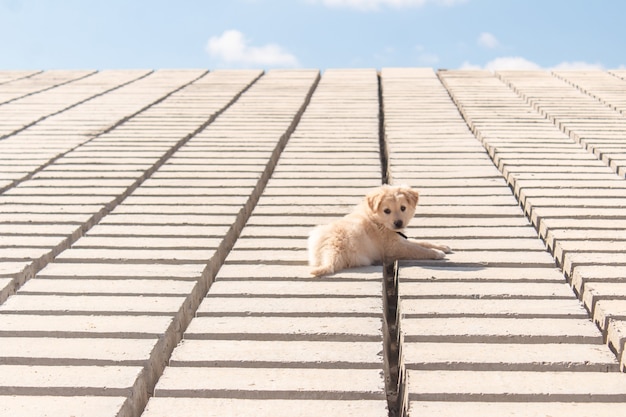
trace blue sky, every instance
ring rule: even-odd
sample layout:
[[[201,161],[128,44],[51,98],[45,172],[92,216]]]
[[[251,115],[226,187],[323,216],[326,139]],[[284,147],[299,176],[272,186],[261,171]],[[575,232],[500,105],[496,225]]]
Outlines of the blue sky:
[[[0,0],[0,69],[237,68],[377,68],[403,66],[421,66],[437,68],[537,69],[560,68],[624,68],[626,64],[626,1],[616,0],[254,0]]]

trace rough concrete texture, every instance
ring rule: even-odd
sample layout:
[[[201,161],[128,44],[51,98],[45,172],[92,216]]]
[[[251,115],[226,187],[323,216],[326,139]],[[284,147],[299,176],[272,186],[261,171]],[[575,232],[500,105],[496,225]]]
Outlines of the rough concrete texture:
[[[423,226],[418,209],[416,226],[409,228],[408,234],[422,240],[436,239],[450,245],[453,250],[443,265],[433,262],[400,262],[399,267],[399,323],[409,415],[457,415],[462,404],[479,402],[475,416],[499,410],[498,403],[508,403],[504,415],[526,414],[526,402],[541,401],[547,410],[558,409],[562,402],[604,401],[622,396],[617,385],[623,380],[614,357],[605,347],[600,333],[587,316],[541,242],[534,237],[535,232],[520,210],[502,214],[496,218],[491,214],[465,213],[466,205],[490,204],[488,197],[501,196],[500,204],[515,207],[518,203],[504,182],[483,180],[501,177],[489,154],[471,133],[450,97],[432,71],[396,70],[381,73],[391,177],[395,183],[412,183],[428,196],[429,212],[428,224]],[[508,246],[505,251],[488,243],[493,239],[504,241],[524,241],[526,245]],[[482,178],[467,178],[465,172],[481,168]],[[459,236],[473,243],[457,249]],[[467,224],[457,234],[458,216]],[[446,157],[451,151],[454,155],[462,149],[465,157]],[[438,216],[436,206],[445,206],[448,210]],[[443,71],[444,81],[456,80]],[[448,200],[450,193],[455,195],[454,204]]]
[[[211,398],[212,413],[223,414],[236,410],[239,415],[264,415],[267,404],[271,404],[272,415],[388,415],[384,375],[381,267],[364,268],[360,273],[347,271],[328,278],[314,279],[307,272],[306,236],[313,225],[327,222],[346,213],[350,206],[359,203],[366,191],[381,184],[378,132],[378,85],[375,70],[327,71],[318,86],[307,109],[284,151],[271,179],[239,238],[185,334],[185,339],[174,351],[170,365],[157,385],[154,398],[148,405],[145,416],[162,416],[159,404],[170,404],[191,415],[196,404],[188,398]],[[334,177],[350,164],[371,168],[366,171],[351,173],[349,179]],[[320,219],[319,210],[329,206],[328,211]],[[334,182],[342,187],[328,186]]]
[[[121,416],[224,415],[255,416],[386,415],[577,416],[620,414],[625,405],[626,334],[625,243],[626,162],[625,71],[439,71],[428,69],[357,70],[219,70],[0,71],[0,416]],[[393,275],[376,266],[349,270],[325,278],[311,278],[307,264],[306,239],[312,227],[342,216],[385,179],[418,187],[421,196],[417,214],[407,232],[409,237],[448,244],[454,251],[443,261],[401,262]]]

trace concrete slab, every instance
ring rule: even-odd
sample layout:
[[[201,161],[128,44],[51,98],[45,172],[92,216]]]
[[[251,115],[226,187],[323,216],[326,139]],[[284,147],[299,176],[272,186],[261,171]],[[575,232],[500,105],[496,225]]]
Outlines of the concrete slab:
[[[445,87],[430,69],[385,69],[378,76],[374,70],[326,70],[304,113],[300,114],[318,71],[270,71],[223,113],[222,109],[261,71],[113,71],[0,73],[0,82],[14,86],[0,95],[7,133],[0,132],[0,340],[0,415],[85,414],[127,416],[153,416],[201,412],[258,415],[388,415],[387,393],[395,412],[393,384],[384,385],[391,374],[396,325],[400,332],[399,387],[406,386],[408,415],[452,415],[474,411],[483,415],[620,413],[624,395],[616,369],[624,366],[623,217],[623,119],[619,73],[502,73],[451,71],[439,73]],[[353,269],[320,279],[309,277],[305,240],[312,227],[348,213],[368,189],[379,186],[382,170],[389,168],[392,182],[412,184],[423,193],[409,236],[450,244],[454,251],[445,262],[400,262],[398,317],[384,319],[382,266]],[[596,330],[537,235],[545,239],[602,333]],[[383,120],[390,165],[380,167],[379,121]],[[170,364],[149,403],[148,396],[168,360]]]
[[[468,401],[460,402],[444,401],[422,402],[417,400],[411,402],[411,407],[409,411],[412,415],[432,416],[468,414],[489,417],[539,417],[547,415],[558,417],[582,417],[596,414],[605,415],[621,412],[623,404],[606,402],[580,403],[565,402],[518,402],[500,401],[494,402]]]
[[[200,81],[170,97],[174,105],[163,101],[152,106],[143,114],[114,130],[116,134],[104,135],[86,145],[72,162],[131,164],[153,158],[154,171],[179,149],[189,151],[211,139],[212,133],[206,127],[230,100],[240,98],[222,116],[227,120],[234,113],[236,122],[219,128],[218,135],[236,137],[255,119],[254,114],[285,116],[281,122],[263,127],[265,134],[264,142],[272,145],[275,152],[263,156],[263,164],[256,165],[255,186],[235,187],[235,198],[221,195],[222,204],[217,216],[188,219],[184,216],[150,216],[141,221],[130,219],[128,214],[115,214],[80,239],[82,243],[63,252],[19,291],[0,306],[3,318],[12,318],[2,336],[21,338],[6,352],[9,363],[69,363],[68,372],[77,372],[81,364],[98,364],[105,369],[126,364],[134,372],[118,372],[116,383],[121,388],[76,388],[80,395],[116,395],[126,397],[123,405],[110,414],[124,416],[139,415],[182,332],[186,328],[207,288],[260,192],[284,142],[316,80],[317,71],[296,72],[300,75],[274,73],[266,76],[240,97],[236,95],[260,74],[254,71],[237,80],[228,77],[205,84]],[[205,188],[173,188],[177,184],[148,183],[145,187],[139,182],[119,195],[103,214],[107,214],[116,205],[138,207],[145,203],[141,196],[149,196],[153,213],[157,205],[178,207],[178,213],[184,213],[184,197],[203,199],[199,204],[209,208],[223,187],[219,184],[207,182]],[[141,147],[104,150],[98,145],[133,138],[133,132],[147,133],[150,129],[161,129],[159,139],[168,146],[160,153],[144,152]],[[26,371],[24,378],[31,380],[33,388],[22,392],[7,388],[20,395],[42,393],[53,395],[71,395],[70,388],[31,378]],[[81,187],[81,182],[64,179],[38,184],[37,190],[70,194]],[[214,236],[214,249],[181,247],[177,250],[165,245],[164,239],[193,238],[196,244],[205,244],[207,237]],[[199,96],[208,99],[203,105],[191,107],[199,116],[181,119],[176,114],[181,106],[188,108],[189,101],[197,101]],[[31,347],[16,351],[28,340],[46,336],[47,347]],[[183,171],[193,169],[193,161],[172,158],[170,168],[177,167]],[[210,83],[227,85],[214,100]],[[97,386],[96,377],[84,369],[82,379]],[[221,163],[233,164],[235,154],[221,153]],[[115,246],[122,240],[105,240],[124,237],[127,248]],[[202,163],[206,165],[208,155],[217,151],[206,149]],[[60,183],[73,185],[66,192],[58,187]],[[79,179],[84,177],[86,171],[76,171]],[[129,199],[120,198],[125,194],[140,197]],[[280,86],[290,86],[286,94]],[[239,118],[252,115],[251,121]],[[140,180],[149,176],[142,172]],[[32,321],[42,317],[39,324]]]
[[[89,295],[120,294],[128,295],[132,294],[141,295],[163,295],[172,296],[177,295],[182,296],[191,292],[195,283],[191,281],[162,279],[164,280],[136,279],[91,279],[87,278],[77,279],[66,279],[62,278],[48,279],[41,278],[27,282],[21,289],[20,294],[27,294],[31,295],[40,294],[56,294]]]
[[[181,396],[177,393],[189,395],[225,397],[224,395],[247,398],[288,399],[298,398],[305,399],[356,399],[385,401],[383,380],[380,376],[380,369],[309,369],[287,368],[224,368],[168,367],[155,391],[155,396]]]
[[[113,395],[117,397],[131,395],[132,383],[137,377],[142,368],[138,366],[39,366],[17,365],[0,365],[0,392],[4,395],[57,395],[64,393],[70,396],[75,395],[109,396]]]
[[[469,371],[492,371],[515,370],[533,371],[538,373],[547,371],[564,369],[601,372],[618,371],[615,355],[603,346],[596,344],[592,345],[555,343],[518,344],[514,343],[499,344],[481,343],[450,343],[442,342],[430,343],[408,343],[403,349],[403,353],[408,369],[415,370],[436,370],[457,369]]]
[[[155,339],[161,336],[172,322],[172,317],[168,316],[126,315],[117,315],[113,316],[97,315],[63,314],[49,315],[43,312],[33,314],[13,313],[2,313],[0,324],[1,335],[21,337],[83,337],[100,338],[105,337],[134,338],[138,339],[151,338]]]
[[[494,76],[484,74],[466,79],[464,73],[440,73],[441,77],[457,103],[463,110],[464,117],[473,126],[492,156],[500,161],[499,165],[514,189],[518,190],[525,212],[529,215],[568,276],[575,290],[591,312],[600,300],[598,289],[585,295],[587,288],[585,279],[591,268],[598,268],[598,272],[591,275],[592,283],[617,280],[614,271],[624,266],[620,248],[623,233],[620,195],[624,178],[617,175],[606,178],[610,153],[620,153],[620,147],[606,141],[614,132],[626,129],[622,115],[593,95],[595,78],[577,72],[552,74],[536,71],[532,72],[501,72]],[[519,117],[517,126],[525,126],[539,132],[551,141],[536,141],[512,131],[502,137],[502,116],[493,108],[488,108],[479,102],[475,93],[489,87],[490,100],[508,109],[511,118]],[[515,148],[523,150],[523,146],[534,149],[538,156],[554,166],[548,169],[547,163],[533,164],[509,151]],[[542,122],[528,117],[528,106],[548,117]],[[567,163],[556,151],[556,146],[565,146],[569,150]],[[567,170],[577,174],[561,178],[553,184],[556,173]],[[624,82],[608,75],[607,82]],[[586,273],[576,275],[575,270],[583,267]],[[571,145],[578,145],[578,153]],[[557,188],[543,188],[552,184]],[[621,349],[612,349],[620,355]],[[607,77],[598,74],[597,79]],[[603,320],[593,317],[596,322]]]
[[[43,171],[61,169],[81,161],[102,170],[109,164],[108,169],[113,171],[120,165],[132,166],[134,160],[144,160],[132,178],[118,178],[126,187],[110,188],[92,187],[103,180],[93,178],[89,171],[73,170],[66,177],[46,182],[38,177],[26,180],[4,192],[0,199],[0,203],[12,205],[17,210],[4,212],[8,216],[24,209],[14,204],[28,205],[27,212],[32,206],[45,207],[51,204],[53,212],[60,206],[92,204],[91,217],[76,214],[73,221],[65,225],[52,222],[36,224],[26,221],[0,225],[0,234],[10,247],[12,240],[27,235],[59,235],[58,241],[47,246],[48,252],[43,259],[44,265],[55,255],[68,247],[69,241],[77,239],[125,195],[146,175],[144,171],[152,166],[156,167],[187,139],[185,135],[192,134],[222,109],[259,74],[248,73],[246,77],[226,84],[227,90],[219,85],[219,74],[207,76],[207,80],[193,81],[203,76],[204,71],[158,71],[142,79],[107,94],[89,101],[93,114],[98,114],[98,109],[106,107],[107,112],[100,129],[92,133],[79,144],[68,144],[66,149],[59,154],[48,156],[46,162],[54,156],[54,163],[43,167]],[[105,152],[106,157],[102,157],[102,148],[97,151],[98,157],[88,157],[84,152],[122,139],[128,145],[134,133],[153,131],[165,132],[169,129],[153,121],[155,115],[161,123],[166,125],[168,119],[177,118],[171,111],[163,113],[163,104],[171,102],[180,105],[197,98],[201,88],[206,96],[211,85],[217,86],[222,95],[217,100],[208,100],[206,105],[197,107],[204,112],[203,119],[177,121],[176,127],[163,144],[164,148],[148,157],[133,159],[135,155],[141,155],[143,151],[122,147]],[[49,117],[36,128],[64,126],[56,117]],[[15,283],[21,283],[28,277],[19,270],[13,272]],[[126,103],[129,93],[138,94],[138,99],[131,103]],[[69,184],[82,184],[86,182],[93,184],[89,187],[65,187]],[[110,106],[116,99],[124,101],[127,106]],[[150,125],[135,124],[136,120],[153,120]],[[88,111],[84,106],[77,106],[67,111]],[[18,134],[6,140],[26,141]],[[68,117],[63,111],[57,118]],[[124,132],[122,137],[116,134],[118,130]],[[37,265],[35,269],[41,269],[42,265]],[[68,129],[76,129],[74,124]],[[2,141],[1,147],[8,142]],[[111,182],[112,178],[103,181]]]
[[[551,372],[507,371],[501,372],[479,371],[410,371],[408,377],[418,388],[419,395],[414,396],[415,400],[431,399],[435,401],[450,400],[454,398],[458,400],[473,401],[480,399],[485,402],[516,401],[531,402],[535,401],[546,402],[610,402],[617,401],[625,395],[623,382],[626,376],[617,372]],[[476,384],[477,379],[482,384]]]
[[[608,326],[607,335],[607,343],[611,348],[621,359],[620,365],[622,372],[626,372],[626,355],[623,354],[626,348],[626,320],[623,319],[611,320]]]
[[[431,229],[417,228],[419,235],[427,240],[442,236],[455,252],[447,256],[448,261],[437,265],[433,262],[399,263],[398,282],[398,315],[402,364],[407,370],[406,384],[408,415],[428,414],[430,408],[448,416],[446,405],[452,410],[464,403],[471,409],[479,400],[487,411],[498,402],[522,401],[541,401],[547,410],[564,401],[548,384],[532,393],[511,380],[510,387],[505,389],[507,378],[522,374],[538,381],[554,377],[584,380],[588,372],[606,375],[616,383],[623,377],[617,373],[604,373],[619,370],[613,355],[603,344],[602,335],[593,324],[554,264],[554,259],[538,244],[535,250],[503,250],[496,245],[477,251],[468,244],[457,250],[454,243],[469,236],[462,226],[446,227],[446,222],[458,223],[454,213],[448,213],[449,219],[441,215]],[[446,91],[434,75],[406,72],[403,77],[387,79],[383,70],[383,95],[386,113],[394,115],[393,119],[386,118],[386,124],[399,127],[423,134],[412,137],[413,150],[395,151],[395,144],[410,140],[386,131],[393,181],[403,182],[410,178],[404,173],[412,171],[434,176],[432,166],[408,168],[396,162],[396,155],[420,159],[420,143],[428,142],[433,146],[432,135],[436,135],[427,121],[456,125],[462,130],[468,120],[491,155],[475,156],[471,162],[444,158],[453,143],[478,143],[469,132],[454,139],[440,138],[441,165],[456,166],[456,175],[462,178],[467,165],[493,167],[492,159],[502,169],[516,167],[510,172],[531,174],[521,168],[530,167],[540,175],[544,166],[567,166],[569,170],[599,162],[593,156],[583,151],[555,129],[552,124],[522,105],[510,108],[510,121],[504,113],[510,101],[519,98],[507,88],[497,89],[499,82],[486,73],[479,76],[447,71],[439,73],[467,120],[448,115],[444,121],[434,109],[455,108]],[[554,200],[554,207],[570,207],[570,201],[564,202],[556,183],[525,179],[518,185],[519,176],[508,179],[527,204],[540,202],[543,194],[535,189],[553,191],[545,194],[546,206]],[[536,230],[521,224],[517,227],[496,227],[480,220],[475,223],[472,241],[496,241],[537,238]],[[455,205],[473,201],[475,192],[470,185],[476,179],[467,179],[469,191],[455,190]],[[564,388],[569,402],[586,403],[587,399],[573,382],[572,389]],[[439,374],[458,380],[453,388],[444,383],[438,388],[433,388],[431,376],[436,379]],[[513,193],[501,183],[502,204],[516,205]],[[528,142],[508,143],[507,139],[534,137],[541,138],[536,148]],[[447,205],[449,200],[433,198],[433,204]],[[484,91],[488,91],[493,103],[485,103]],[[511,217],[524,221],[522,213],[516,211]],[[446,195],[447,187],[441,186],[436,193]],[[483,374],[500,382],[483,381]],[[460,221],[472,221],[472,215],[467,215]],[[511,414],[522,411],[513,405]],[[605,401],[602,393],[596,401]],[[579,189],[571,187],[572,195]]]
[[[608,97],[602,90],[607,90],[607,85],[611,85],[618,89],[623,89],[624,81],[602,72],[593,78],[585,74],[559,72],[552,74],[545,72],[538,72],[533,74],[509,72],[501,72],[497,74],[531,104],[540,110],[554,121],[560,128],[578,141],[584,140],[587,147],[593,148],[593,152],[601,156],[601,160],[611,160],[613,154],[620,160],[619,154],[626,151],[624,146],[605,149],[602,143],[594,143],[594,136],[599,129],[610,129],[614,135],[623,135],[626,131],[626,124],[619,109],[611,108],[611,103],[614,99],[613,95]],[[605,83],[600,91],[596,81],[600,79]],[[589,128],[584,128],[585,124],[590,124]],[[563,96],[567,96],[567,100],[563,100]]]
[[[622,282],[626,281],[626,272],[623,267],[617,266],[603,265],[601,266],[580,266],[576,268],[571,278],[571,285],[576,289],[579,294],[582,294],[584,285],[588,282]]]
[[[380,345],[377,341],[356,343],[350,342],[325,341],[277,340],[190,340],[183,340],[176,350],[170,361],[170,366],[228,366],[237,367],[248,366],[279,367],[284,366],[313,367],[341,367],[362,366],[369,363],[373,367],[377,367],[380,360]]]
[[[112,417],[116,414],[110,411],[121,409],[126,397],[116,396],[107,397],[85,396],[20,396],[2,395],[0,398],[0,411],[3,415],[19,417],[42,417],[54,415],[69,415],[77,417]]]
[[[143,415],[145,417],[161,417],[170,416],[177,413],[184,413],[190,415],[202,414],[208,417],[217,417],[223,415],[224,410],[229,410],[238,416],[245,417],[316,417],[322,415],[338,415],[360,417],[384,417],[389,414],[383,402],[372,400],[333,400],[323,399],[319,400],[289,399],[243,399],[221,398],[180,398],[170,397],[166,398],[156,397],[151,399]]]
[[[149,356],[155,341],[150,339],[109,339],[105,338],[91,339],[13,337],[0,337],[0,353],[2,364],[9,365],[100,365],[127,365],[141,366]]]
[[[194,407],[198,404],[212,404],[213,412],[228,413],[239,409],[244,416],[250,404],[259,405],[256,400],[264,399],[259,414],[271,404],[277,414],[284,413],[287,404],[307,415],[318,410],[338,411],[350,415],[367,406],[365,414],[388,415],[384,376],[383,337],[382,267],[371,267],[344,271],[331,277],[312,279],[307,265],[306,238],[313,226],[345,214],[362,199],[366,191],[380,184],[380,168],[378,135],[378,87],[375,71],[326,71],[276,168],[281,180],[271,179],[241,235],[185,333],[185,339],[174,351],[170,365],[156,387],[155,396],[144,415],[158,415],[160,404],[177,404],[180,396],[188,397],[183,407]],[[341,187],[330,187],[329,179],[337,172],[344,178],[346,169],[354,180],[341,181]],[[348,148],[333,147],[352,137],[361,138]],[[313,140],[322,146],[313,152],[308,144]],[[320,409],[320,400],[328,401]]]
[[[587,312],[579,305],[572,303],[570,299],[546,298],[542,299],[528,298],[522,296],[510,299],[504,298],[487,297],[481,294],[471,294],[461,298],[450,296],[446,298],[433,298],[404,296],[401,302],[401,309],[403,316],[407,318],[448,317],[494,317],[499,318],[516,317],[539,318],[587,318]]]

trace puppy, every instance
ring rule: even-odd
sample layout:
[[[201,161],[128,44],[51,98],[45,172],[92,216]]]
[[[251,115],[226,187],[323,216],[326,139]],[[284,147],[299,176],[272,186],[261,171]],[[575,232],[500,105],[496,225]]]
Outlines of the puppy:
[[[383,185],[367,195],[362,203],[351,213],[327,225],[316,227],[310,234],[308,241],[309,264],[312,268],[311,275],[318,276],[332,274],[346,268],[371,265],[379,262],[388,263],[398,260],[441,259],[445,257],[445,253],[450,253],[450,247],[423,242],[415,242],[407,239],[400,233],[413,218],[419,197],[418,192],[405,185],[397,186]]]

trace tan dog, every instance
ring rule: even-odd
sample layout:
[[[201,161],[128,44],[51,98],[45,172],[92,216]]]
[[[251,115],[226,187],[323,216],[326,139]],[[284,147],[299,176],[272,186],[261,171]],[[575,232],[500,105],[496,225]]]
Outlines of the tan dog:
[[[407,239],[400,233],[414,216],[419,197],[418,192],[405,185],[399,186],[383,185],[367,195],[362,203],[351,213],[327,225],[317,227],[312,231],[308,240],[309,264],[312,268],[311,275],[320,276],[334,273],[346,268],[370,265],[381,262],[388,263],[397,260],[443,259],[446,253],[450,253],[450,247],[423,242],[415,242]]]

